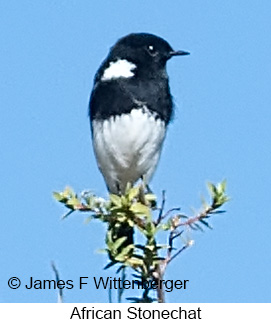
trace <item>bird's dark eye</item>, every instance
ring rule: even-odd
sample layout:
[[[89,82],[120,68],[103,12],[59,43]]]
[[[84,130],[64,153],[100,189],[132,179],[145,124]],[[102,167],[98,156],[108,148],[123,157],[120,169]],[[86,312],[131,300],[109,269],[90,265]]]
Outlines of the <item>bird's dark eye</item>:
[[[152,56],[156,56],[158,53],[154,46],[152,45],[148,45],[147,47],[148,53]]]

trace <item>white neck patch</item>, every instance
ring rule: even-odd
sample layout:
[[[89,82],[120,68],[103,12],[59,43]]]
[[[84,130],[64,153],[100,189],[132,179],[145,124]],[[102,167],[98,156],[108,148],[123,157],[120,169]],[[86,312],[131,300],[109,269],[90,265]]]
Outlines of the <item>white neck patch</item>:
[[[109,66],[104,72],[102,77],[101,78],[102,81],[106,81],[119,78],[129,78],[134,76],[134,73],[132,72],[136,67],[136,65],[124,59],[120,59],[114,62],[110,62]]]

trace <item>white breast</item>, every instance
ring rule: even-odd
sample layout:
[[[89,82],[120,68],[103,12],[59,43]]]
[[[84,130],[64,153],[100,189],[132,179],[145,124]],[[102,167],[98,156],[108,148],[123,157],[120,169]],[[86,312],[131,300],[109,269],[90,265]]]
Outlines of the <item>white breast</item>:
[[[128,182],[135,183],[143,174],[148,183],[157,165],[166,131],[164,122],[156,118],[142,109],[134,109],[128,114],[123,114],[119,116],[112,117],[104,121],[93,121],[93,144],[95,153],[99,167],[104,177],[110,192],[118,194],[119,190],[124,191]]]

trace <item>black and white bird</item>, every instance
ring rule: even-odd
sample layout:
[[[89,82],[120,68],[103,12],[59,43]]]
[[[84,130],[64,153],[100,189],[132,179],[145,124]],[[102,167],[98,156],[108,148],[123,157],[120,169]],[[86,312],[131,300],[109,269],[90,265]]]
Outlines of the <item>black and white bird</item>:
[[[107,185],[109,192],[116,194],[120,194],[124,192],[128,182],[132,184],[142,177],[148,184],[155,170],[160,157],[162,147],[168,125],[171,120],[173,111],[173,105],[166,68],[167,61],[174,56],[190,54],[182,50],[175,51],[164,39],[148,33],[132,33],[118,40],[116,44],[111,48],[108,55],[101,65],[96,74],[90,99],[89,110],[94,151],[98,165]]]

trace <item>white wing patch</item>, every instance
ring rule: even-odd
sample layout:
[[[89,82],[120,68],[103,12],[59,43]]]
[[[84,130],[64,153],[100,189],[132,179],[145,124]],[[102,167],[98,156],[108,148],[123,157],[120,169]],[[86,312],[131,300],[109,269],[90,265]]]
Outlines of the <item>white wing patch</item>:
[[[134,73],[132,72],[136,67],[136,65],[124,59],[120,59],[114,62],[110,62],[109,66],[104,72],[102,77],[101,78],[102,81],[106,81],[123,77],[124,78],[129,78],[134,76]]]
[[[128,114],[123,114],[119,116],[111,117],[105,121],[99,120],[93,121],[93,140],[94,150],[99,167],[104,177],[110,192],[117,194],[119,193],[118,189],[124,191],[128,182],[133,183],[144,175],[147,182],[150,180],[159,160],[162,146],[166,132],[165,123],[160,119],[155,118],[151,113],[144,112],[143,109],[134,109]]]

